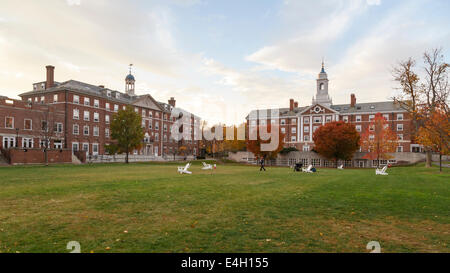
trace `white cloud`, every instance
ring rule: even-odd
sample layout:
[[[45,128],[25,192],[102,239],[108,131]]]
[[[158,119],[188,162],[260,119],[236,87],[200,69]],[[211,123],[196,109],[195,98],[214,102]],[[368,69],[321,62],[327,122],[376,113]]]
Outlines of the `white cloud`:
[[[370,5],[380,5],[381,4],[381,0],[367,0],[367,4]]]
[[[77,6],[81,5],[81,0],[66,0],[67,4],[70,6],[79,5]]]

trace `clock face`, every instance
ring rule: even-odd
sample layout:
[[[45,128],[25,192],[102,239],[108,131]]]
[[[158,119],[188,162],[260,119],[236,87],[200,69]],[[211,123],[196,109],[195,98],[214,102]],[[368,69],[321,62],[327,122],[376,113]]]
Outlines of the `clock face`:
[[[321,108],[317,106],[314,110],[317,114],[318,113],[321,111]]]

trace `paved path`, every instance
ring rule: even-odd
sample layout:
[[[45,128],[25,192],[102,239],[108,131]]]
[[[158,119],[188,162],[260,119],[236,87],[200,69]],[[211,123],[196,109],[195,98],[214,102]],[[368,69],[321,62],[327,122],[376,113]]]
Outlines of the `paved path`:
[[[448,164],[443,163],[442,166],[442,167],[449,168],[450,168],[450,165]],[[433,165],[439,166],[439,162],[433,162]]]

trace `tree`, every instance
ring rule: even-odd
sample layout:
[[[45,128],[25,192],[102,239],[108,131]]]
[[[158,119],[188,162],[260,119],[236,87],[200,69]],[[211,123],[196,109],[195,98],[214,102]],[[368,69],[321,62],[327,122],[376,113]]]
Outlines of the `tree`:
[[[414,141],[416,136],[426,120],[432,116],[436,108],[441,108],[448,116],[448,99],[450,88],[448,84],[449,64],[445,63],[441,48],[437,48],[423,53],[424,68],[424,80],[420,80],[417,73],[414,71],[415,61],[411,58],[404,62],[400,62],[397,68],[393,70],[394,78],[400,85],[400,94],[393,100],[409,113],[412,118],[413,125],[413,129],[412,141]],[[426,166],[431,167],[432,152],[433,148],[424,144],[426,152]]]
[[[270,125],[259,125],[254,127],[250,129],[252,134],[256,136],[256,139],[252,140],[249,138],[246,143],[248,151],[252,152],[255,156],[260,157],[264,157],[268,159],[272,159],[277,157],[278,153],[283,149],[284,144],[284,140],[285,134],[281,133],[281,132],[278,126],[274,126]],[[262,145],[271,143],[272,139],[265,140],[260,134],[261,131],[266,132],[270,134],[272,133],[272,129],[274,130],[278,130],[278,134],[273,134],[278,137],[278,146],[271,150],[267,151],[262,150]]]
[[[450,120],[448,114],[445,113],[444,109],[438,109],[440,108],[434,110],[429,119],[427,119],[422,127],[420,128],[418,138],[418,142],[423,145],[431,148],[435,152],[439,152],[439,158],[440,172],[442,172],[442,155],[449,154],[450,132]]]
[[[360,135],[356,130],[354,125],[349,124],[342,121],[336,121],[334,122],[328,123],[318,128],[313,134],[314,150],[321,155],[330,160],[334,160],[337,164],[338,159],[345,160],[351,160],[355,152],[359,149]]]
[[[144,137],[144,131],[142,127],[142,120],[140,115],[134,111],[131,106],[127,106],[125,110],[120,110],[114,115],[110,125],[111,133],[111,138],[116,141],[119,153],[126,153],[126,161],[127,165],[130,161],[128,160],[130,151],[137,149],[142,146],[142,141]]]
[[[397,141],[398,137],[390,128],[388,123],[381,113],[377,113],[374,119],[366,130],[361,136],[361,146],[363,150],[367,151],[366,155],[362,158],[376,160],[379,168],[380,159],[388,159],[393,157],[389,153],[395,152],[397,145]]]

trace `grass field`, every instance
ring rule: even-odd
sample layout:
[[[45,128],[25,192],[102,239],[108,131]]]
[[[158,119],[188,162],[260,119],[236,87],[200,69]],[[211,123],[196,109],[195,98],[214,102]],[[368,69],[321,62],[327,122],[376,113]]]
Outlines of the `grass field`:
[[[374,170],[347,170],[321,169],[315,174],[293,173],[289,168],[268,168],[268,172],[260,173],[257,167],[228,164],[219,166],[215,172],[201,170],[199,162],[192,167],[193,175],[177,175],[176,164],[124,164],[35,167],[0,167],[0,252],[68,252],[65,245],[70,241],[80,241],[82,252],[344,252],[367,252],[366,246],[369,241],[379,241],[383,252],[450,252],[450,169],[445,169],[443,174],[438,173],[438,168],[406,167],[389,169],[389,176],[375,176]]]

